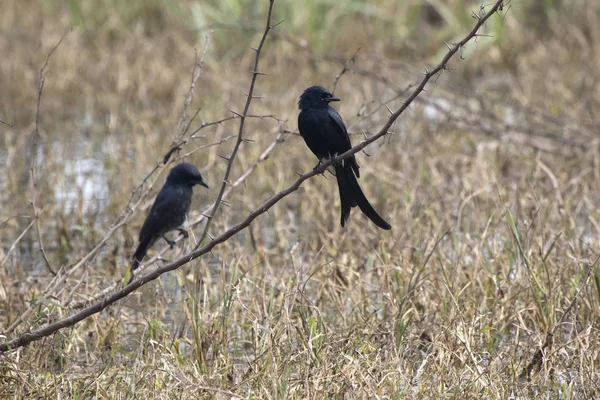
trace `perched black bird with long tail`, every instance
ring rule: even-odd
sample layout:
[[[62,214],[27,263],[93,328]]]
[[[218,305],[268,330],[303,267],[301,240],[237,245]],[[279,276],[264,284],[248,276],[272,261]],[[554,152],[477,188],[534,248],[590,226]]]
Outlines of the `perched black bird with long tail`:
[[[351,149],[352,145],[341,115],[328,103],[341,100],[334,96],[326,89],[320,86],[313,86],[306,89],[300,97],[298,105],[301,111],[298,118],[298,127],[301,135],[310,149],[319,159],[319,163],[323,160],[343,153]],[[357,179],[360,175],[359,168],[354,155],[333,166],[338,184],[341,206],[341,227],[346,226],[352,207],[358,206],[367,217],[380,228],[387,230],[391,229],[390,224],[383,219],[375,210],[366,198],[359,185]]]
[[[133,273],[138,267],[149,249],[158,238],[162,238],[173,248],[175,242],[168,239],[164,234],[177,229],[186,239],[188,235],[186,231],[180,228],[184,222],[191,203],[193,192],[193,186],[200,185],[208,188],[199,171],[194,165],[187,163],[181,163],[171,169],[164,185],[158,194],[152,207],[143,225],[139,235],[139,244],[134,254],[131,266],[131,279],[133,279]]]

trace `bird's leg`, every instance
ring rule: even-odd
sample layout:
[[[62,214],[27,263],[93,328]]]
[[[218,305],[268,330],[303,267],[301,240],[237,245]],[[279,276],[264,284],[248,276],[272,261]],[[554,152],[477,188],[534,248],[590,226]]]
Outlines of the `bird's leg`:
[[[179,231],[180,235],[182,235],[184,239],[188,239],[189,235],[187,231],[188,230],[183,229],[179,228],[181,229],[176,229]]]
[[[175,243],[174,241],[170,241],[164,234],[160,236],[162,236],[162,237],[165,241],[170,247],[170,249],[173,249],[174,245],[175,247]]]

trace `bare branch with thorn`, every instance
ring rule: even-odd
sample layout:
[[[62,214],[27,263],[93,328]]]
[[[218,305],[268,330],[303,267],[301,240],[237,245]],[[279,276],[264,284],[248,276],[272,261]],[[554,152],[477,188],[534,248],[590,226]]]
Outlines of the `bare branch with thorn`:
[[[281,23],[271,26],[271,22],[272,12],[274,4],[274,0],[270,0],[265,29],[262,36],[259,46],[255,50],[255,57],[251,81],[249,89],[246,95],[247,98],[243,112],[240,114],[233,112],[240,118],[240,122],[237,140],[231,154],[227,160],[228,164],[223,178],[219,192],[209,215],[203,231],[199,238],[198,242],[193,249],[196,250],[203,242],[210,228],[213,219],[218,209],[223,197],[235,159],[241,144],[243,143],[243,135],[245,123],[248,116],[250,106],[254,97],[253,95],[257,78],[259,74],[258,69],[260,57],[264,44],[268,35],[269,31]]]
[[[252,212],[242,221],[236,224],[204,245],[170,263],[139,277],[128,285],[100,300],[89,307],[75,313],[68,317],[23,334],[15,339],[0,344],[0,353],[23,346],[50,335],[61,329],[72,326],[90,316],[98,313],[131,293],[140,287],[168,272],[174,270],[211,251],[217,246],[251,225],[253,221],[268,210],[285,197],[297,190],[303,182],[325,171],[327,167],[334,162],[338,162],[360,151],[370,144],[386,135],[391,126],[423,90],[425,86],[433,76],[442,70],[459,49],[472,39],[481,27],[499,8],[505,0],[497,0],[489,11],[480,17],[471,31],[445,55],[439,64],[426,75],[399,109],[394,112],[377,134],[370,137],[348,151],[324,162],[317,168],[303,174],[289,187],[273,195],[259,207]],[[239,147],[243,126],[243,122],[240,127],[240,136],[236,147]],[[269,21],[274,0],[271,0],[269,12]],[[264,38],[270,29],[269,23],[267,22]],[[256,76],[254,74],[251,89],[253,89]],[[226,184],[224,182],[221,189],[224,194]],[[247,109],[252,98],[248,97]],[[228,180],[227,174],[223,182]],[[243,115],[248,114],[246,109]],[[209,232],[207,226],[205,233]]]

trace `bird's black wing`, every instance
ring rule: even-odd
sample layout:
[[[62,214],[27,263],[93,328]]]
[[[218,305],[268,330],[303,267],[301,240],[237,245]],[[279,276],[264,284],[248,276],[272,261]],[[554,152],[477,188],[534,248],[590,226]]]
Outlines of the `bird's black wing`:
[[[322,120],[321,115],[322,113],[317,110],[308,109],[301,111],[298,117],[298,127],[300,133],[310,150],[320,159],[328,156],[327,142],[324,140],[322,130]]]
[[[136,268],[144,257],[149,248],[151,247],[156,239],[162,235],[181,226],[185,220],[185,217],[191,203],[192,189],[181,185],[165,185],[158,194],[154,203],[143,225],[139,235],[139,244],[134,255],[134,261],[132,269]]]
[[[332,142],[332,146],[335,146],[335,150],[331,154],[341,154],[351,149],[352,145],[343,120],[339,114],[334,108],[328,106],[329,124],[329,131],[335,132],[335,136],[330,134],[330,139]],[[354,155],[344,160],[344,164],[349,165],[357,177],[360,177],[359,167],[354,156]]]
[[[327,109],[329,117],[333,120],[333,124],[329,124],[334,132],[336,133],[337,137],[335,138],[337,147],[344,152],[348,150],[352,147],[351,142],[344,123],[342,118],[336,110],[332,106]]]
[[[161,235],[182,225],[185,220],[185,217],[191,203],[192,193],[192,189],[188,187],[180,185],[165,185],[159,193],[143,226],[139,236],[140,242],[150,236],[154,236]]]

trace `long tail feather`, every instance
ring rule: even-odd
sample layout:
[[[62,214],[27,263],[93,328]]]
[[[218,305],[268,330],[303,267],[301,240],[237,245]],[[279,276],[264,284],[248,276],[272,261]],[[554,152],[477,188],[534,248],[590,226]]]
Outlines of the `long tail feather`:
[[[382,229],[387,230],[391,229],[390,224],[383,219],[375,210],[369,202],[362,191],[350,165],[343,166],[336,166],[336,176],[338,184],[341,203],[341,224],[343,228],[346,224],[352,207],[358,206],[363,213],[375,224]]]
[[[347,174],[344,167],[340,166],[335,166],[335,174],[338,184],[339,193],[341,204],[341,218],[340,222],[342,227],[345,227],[350,216],[351,208],[357,206],[353,198],[353,194],[350,189],[351,185],[348,183]],[[349,174],[352,174],[351,170]]]

